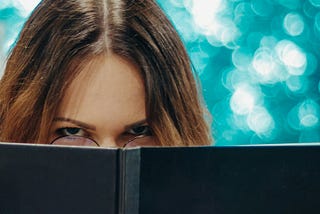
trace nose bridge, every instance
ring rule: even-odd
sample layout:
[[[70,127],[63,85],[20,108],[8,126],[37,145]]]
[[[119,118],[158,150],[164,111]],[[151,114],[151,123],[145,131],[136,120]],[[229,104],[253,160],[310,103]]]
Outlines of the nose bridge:
[[[115,138],[111,137],[105,137],[105,138],[101,140],[99,145],[101,146],[99,147],[119,147],[119,146]]]
[[[128,139],[127,137],[120,137],[114,136],[116,137],[111,136],[109,137],[105,137],[100,140],[99,141],[99,146],[102,147],[111,147],[115,148],[113,147],[121,148],[125,146],[129,141],[130,143],[131,138]]]

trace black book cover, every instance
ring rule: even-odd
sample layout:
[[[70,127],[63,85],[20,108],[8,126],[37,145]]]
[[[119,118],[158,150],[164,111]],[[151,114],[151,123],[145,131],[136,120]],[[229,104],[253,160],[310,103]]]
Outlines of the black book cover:
[[[211,213],[220,214],[243,213],[261,214],[278,213],[319,213],[320,209],[318,203],[320,195],[320,146],[219,147],[159,148],[118,149],[90,148],[80,148],[8,144],[0,144],[0,214],[41,213],[65,213],[150,214],[167,213],[202,214]]]
[[[141,167],[134,171],[138,173],[128,175],[138,177],[134,179],[130,178],[135,184],[131,184],[132,189],[127,186],[126,193],[133,198],[137,198],[133,207],[126,213],[153,214],[175,213],[192,214],[236,214],[240,213],[251,214],[279,214],[288,213],[293,214],[320,213],[320,207],[319,203],[320,193],[320,146],[270,146],[220,147],[167,148],[143,148],[139,150],[126,150],[127,154],[132,153],[141,157],[139,161],[126,164],[126,171],[130,171],[130,167],[136,168],[135,162]]]
[[[16,144],[0,144],[0,214],[90,214],[96,214],[117,213],[118,207],[118,192],[117,188],[119,180],[118,175],[118,150],[108,150],[84,148],[59,147]]]

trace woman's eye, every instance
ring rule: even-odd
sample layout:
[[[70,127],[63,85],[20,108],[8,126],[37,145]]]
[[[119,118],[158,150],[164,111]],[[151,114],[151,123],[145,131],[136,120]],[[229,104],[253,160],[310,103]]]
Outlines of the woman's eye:
[[[151,128],[147,125],[140,125],[142,126],[137,126],[132,128],[128,130],[128,133],[134,135],[138,136],[143,135],[148,136],[152,135]]]
[[[67,127],[65,128],[59,128],[56,132],[58,135],[63,136],[85,136],[85,131],[80,128],[71,127]]]

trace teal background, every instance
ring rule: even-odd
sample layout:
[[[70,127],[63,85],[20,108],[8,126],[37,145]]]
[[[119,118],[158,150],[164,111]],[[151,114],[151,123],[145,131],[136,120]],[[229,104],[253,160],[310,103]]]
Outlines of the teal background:
[[[195,68],[196,73],[201,81],[203,94],[208,108],[213,117],[212,128],[216,145],[265,144],[284,143],[319,142],[319,120],[320,116],[319,95],[319,67],[318,62],[320,50],[320,0],[158,0],[159,4],[167,14],[174,24],[186,46]],[[0,72],[3,71],[5,59],[24,22],[39,0],[1,0],[0,7]]]

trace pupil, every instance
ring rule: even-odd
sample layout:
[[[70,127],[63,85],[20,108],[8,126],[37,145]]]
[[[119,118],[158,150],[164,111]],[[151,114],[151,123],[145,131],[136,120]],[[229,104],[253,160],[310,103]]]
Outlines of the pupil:
[[[133,132],[137,135],[150,135],[150,131],[148,126],[139,126],[134,128],[133,127]]]
[[[72,135],[77,134],[79,132],[79,128],[69,128],[65,131],[68,131],[66,132]]]
[[[138,127],[134,128],[134,131],[138,133],[140,133],[144,131],[145,129],[145,127],[143,126]]]

